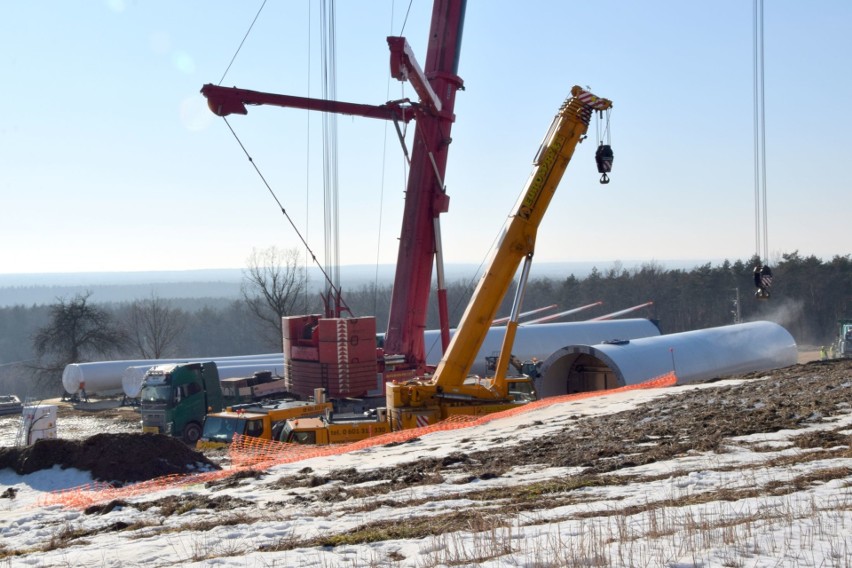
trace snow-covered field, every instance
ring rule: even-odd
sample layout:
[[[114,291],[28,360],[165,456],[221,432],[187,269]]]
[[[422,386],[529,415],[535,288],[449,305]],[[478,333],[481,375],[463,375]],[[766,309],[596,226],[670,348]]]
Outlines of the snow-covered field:
[[[94,412],[88,413],[77,413],[63,409],[57,422],[57,437],[65,439],[80,439],[107,431],[114,433],[123,432],[137,432],[141,429],[139,415],[131,409],[127,408],[120,411],[128,416],[116,421],[117,411],[109,412],[109,417],[103,417]],[[0,447],[10,447],[15,445],[21,423],[21,416],[6,415],[0,417]],[[51,404],[57,401],[47,401],[43,404]]]
[[[643,450],[659,444],[659,436],[646,435],[634,441],[635,456],[602,454],[592,461],[561,466],[543,456],[540,464],[524,449],[541,448],[567,431],[588,443],[589,421],[647,408],[647,418],[629,418],[638,429],[644,422],[660,424],[677,413],[707,412],[694,404],[700,397],[724,419],[727,412],[764,415],[772,404],[774,416],[800,412],[784,393],[771,401],[739,389],[772,381],[772,377],[616,394],[552,406],[472,428],[429,434],[407,443],[282,465],[221,482],[177,487],[85,510],[39,505],[48,492],[80,485],[92,480],[86,471],[53,469],[22,476],[0,469],[0,492],[14,487],[15,497],[0,499],[0,566],[174,566],[275,567],[401,566],[406,567],[471,566],[652,566],[687,567],[852,566],[852,455],[850,451],[852,375],[826,386],[834,395],[830,410],[801,417],[799,428],[725,436],[714,451],[700,451],[700,442],[654,459],[638,459]],[[490,464],[475,474],[461,466],[481,459],[483,450],[502,454],[502,468]],[[666,441],[666,448],[685,436],[681,432]],[[802,435],[821,442],[802,445]],[[375,474],[397,470],[398,477]],[[795,397],[795,381],[788,395]]]

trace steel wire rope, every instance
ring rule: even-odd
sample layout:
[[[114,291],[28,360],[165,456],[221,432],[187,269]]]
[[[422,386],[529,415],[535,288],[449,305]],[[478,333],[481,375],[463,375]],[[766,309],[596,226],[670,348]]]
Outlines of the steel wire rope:
[[[470,292],[473,287],[473,282],[478,279],[481,270],[499,238],[502,232],[498,232],[488,252],[483,258],[479,266],[474,273],[471,279],[465,286],[465,291]],[[429,156],[433,171],[437,182],[441,187],[445,192],[446,187],[443,180],[439,174],[434,158],[430,152]],[[458,315],[464,296],[456,300],[450,313],[453,316]],[[415,129],[415,136],[419,135],[422,143],[424,147],[430,147],[423,132]],[[427,356],[432,350],[440,340],[440,335],[433,340],[431,345],[426,351]],[[439,133],[443,136],[442,126],[439,124]]]
[[[754,184],[755,224],[755,256],[764,263],[768,262],[769,251],[768,238],[768,205],[766,175],[765,102],[764,51],[763,0],[753,0],[753,92]]]
[[[311,140],[310,113],[306,113],[306,148],[305,171],[305,223],[306,239],[309,238],[310,222],[310,191],[311,171],[310,167],[311,149]],[[312,3],[308,2],[306,50],[308,61],[306,72],[307,95],[310,99],[311,89],[310,73],[311,69],[311,42],[312,38],[311,29]],[[309,250],[306,248],[304,262],[305,264],[304,313],[310,313],[309,304],[308,275],[309,257]]]
[[[604,138],[607,145],[611,145],[611,133],[610,108],[605,111],[598,111],[596,114],[596,143],[599,145],[604,143]]]
[[[265,7],[267,0],[263,0],[263,1],[254,18],[238,47],[231,60],[227,66],[218,84],[219,86],[224,81],[225,77],[236,59],[244,44],[252,30],[254,25],[258,19],[262,10]]]
[[[221,85],[235,61],[258,19],[268,0],[263,0],[254,18],[248,28],[217,85]],[[306,231],[309,231],[309,190],[310,170],[309,166],[310,160],[310,121],[308,118],[307,139],[307,153],[306,162],[307,166],[306,193]],[[309,263],[306,254],[305,263],[304,285],[303,288],[305,293],[304,302],[306,313],[308,310],[308,274],[307,267]],[[310,76],[310,42],[311,40],[310,25],[308,25],[308,79]],[[229,128],[252,163],[253,161],[246,151],[230,124],[225,120]],[[306,240],[297,232],[302,242],[306,244],[306,251],[316,263],[316,259],[311,250],[307,245]],[[308,21],[310,24],[311,11],[311,7],[309,2],[308,7]],[[258,173],[266,184],[266,182],[259,170]],[[308,92],[310,92],[310,80],[308,80]],[[293,226],[292,220],[287,216],[291,223]],[[267,188],[271,190],[267,183]]]
[[[230,124],[226,117],[222,117],[225,123],[261,180],[264,185],[277,204],[279,208],[303,244],[306,250],[325,278],[326,282],[339,297],[340,291],[334,287],[328,274],[321,264],[320,264],[311,248],[275,193],[244,145]],[[341,300],[348,311],[348,306]]]
[[[766,148],[766,136],[765,132],[766,126],[765,103],[764,54],[764,29],[763,8],[764,4],[763,0],[759,0],[760,4],[760,87],[761,137],[762,193],[763,217],[763,230],[764,262],[768,262],[769,258],[768,235],[768,216],[767,183]]]
[[[464,293],[456,299],[450,313],[452,317],[458,316],[462,304],[468,304],[476,286],[476,282],[480,279],[480,275],[485,264],[492,254],[498,243],[503,233],[503,226],[495,236],[488,250],[482,257],[480,263],[468,281],[464,283]],[[426,351],[427,356],[433,349],[437,347],[441,339],[439,334],[433,340],[431,344]],[[513,215],[514,205],[507,217],[508,219]]]
[[[340,285],[339,258],[339,205],[337,144],[337,119],[334,113],[323,113],[323,173],[325,206],[324,211],[324,237],[326,256],[326,268],[331,274],[333,290],[337,291]],[[336,12],[334,0],[324,0],[321,4],[320,16],[321,22],[322,88],[323,99],[336,101]]]
[[[385,122],[384,129],[382,156],[382,164],[380,180],[380,190],[378,210],[378,225],[376,241],[376,255],[373,288],[373,303],[372,312],[375,317],[378,307],[378,279],[381,248],[381,241],[383,217],[383,208],[385,177],[387,162],[387,146],[388,124],[389,123]],[[392,80],[390,73],[388,73],[386,84],[386,99],[389,100]],[[390,26],[391,32],[393,29],[393,22],[395,10],[395,1],[391,3]],[[399,98],[404,98],[404,83],[401,83],[401,89],[403,96]],[[405,182],[403,178],[403,187],[405,187]],[[405,164],[402,171],[405,171]]]
[[[503,226],[495,236],[487,252],[483,257],[479,265],[471,278],[466,284],[464,289],[467,294],[472,294],[474,287],[474,282],[477,281],[485,263],[492,254],[499,240],[503,233]],[[607,143],[609,143],[609,139],[611,135],[610,126],[610,115],[607,110],[604,130],[601,133],[601,120],[596,124],[598,141],[600,142],[604,133],[607,137]],[[463,297],[459,297],[455,302],[451,313],[454,316],[458,314],[459,308],[462,303]],[[513,204],[510,209],[506,217],[508,221],[516,213],[515,204]],[[427,352],[428,354],[436,345],[440,338],[436,338]],[[505,299],[505,295],[501,302]],[[519,264],[518,269],[521,269]]]
[[[479,279],[484,266],[493,253],[503,233],[504,224],[496,234],[490,246],[486,252],[481,258],[480,263],[470,278],[465,282],[463,287],[464,293],[456,299],[449,314],[451,318],[458,316],[461,309],[462,304],[467,305],[476,287],[476,283]],[[441,338],[439,334],[432,342],[426,351],[427,355],[436,347]],[[506,217],[507,221],[515,214],[515,204],[513,203]],[[439,180],[444,190],[443,180]]]
[[[399,35],[402,36],[404,32],[413,2],[413,0],[410,0],[409,3]]]

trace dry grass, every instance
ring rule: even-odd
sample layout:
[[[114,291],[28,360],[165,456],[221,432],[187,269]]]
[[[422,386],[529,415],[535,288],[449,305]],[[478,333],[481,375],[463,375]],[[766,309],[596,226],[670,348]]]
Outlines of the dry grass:
[[[358,526],[344,533],[321,535],[300,539],[289,537],[272,544],[261,547],[260,551],[280,551],[306,547],[331,547],[369,543],[400,539],[417,539],[461,531],[478,532],[485,530],[491,531],[503,525],[504,521],[498,516],[485,514],[476,510],[462,510],[428,516],[410,517],[401,522],[397,520],[380,520]]]

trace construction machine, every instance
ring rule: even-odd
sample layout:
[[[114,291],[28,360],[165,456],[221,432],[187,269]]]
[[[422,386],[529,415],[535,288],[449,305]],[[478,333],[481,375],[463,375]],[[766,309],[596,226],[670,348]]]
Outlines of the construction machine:
[[[390,425],[380,408],[377,416],[339,418],[331,419],[326,416],[312,417],[287,420],[281,432],[278,437],[278,441],[306,445],[325,445],[357,442],[372,437],[388,433],[390,429]]]
[[[601,98],[578,86],[574,86],[554,119],[534,160],[534,168],[511,216],[507,221],[498,244],[451,341],[433,375],[388,384],[386,391],[388,418],[394,430],[433,424],[452,415],[481,415],[529,402],[534,392],[531,378],[527,376],[507,378],[512,346],[517,329],[521,303],[530,268],[538,228],[577,145],[585,138],[594,111],[602,113],[612,107],[611,101]],[[468,378],[470,369],[522,260],[524,261],[503,343],[493,378]],[[610,181],[606,175],[611,171],[613,156],[611,148],[602,144],[596,154],[602,184]]]
[[[232,406],[221,412],[209,413],[205,419],[200,439],[196,442],[196,448],[200,450],[225,447],[232,442],[235,434],[269,440],[273,438],[275,432],[287,419],[319,416],[333,411],[333,404],[319,397],[312,401],[303,401],[287,400],[265,405],[251,404]]]

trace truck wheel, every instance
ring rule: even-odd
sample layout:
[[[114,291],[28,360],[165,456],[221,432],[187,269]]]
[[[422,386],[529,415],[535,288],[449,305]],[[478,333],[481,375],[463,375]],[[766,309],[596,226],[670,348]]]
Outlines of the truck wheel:
[[[199,425],[195,423],[189,423],[185,428],[183,434],[183,439],[187,444],[194,445],[198,441],[201,436],[201,429]]]

